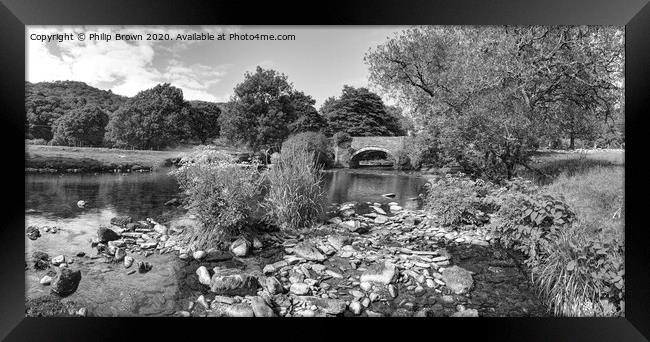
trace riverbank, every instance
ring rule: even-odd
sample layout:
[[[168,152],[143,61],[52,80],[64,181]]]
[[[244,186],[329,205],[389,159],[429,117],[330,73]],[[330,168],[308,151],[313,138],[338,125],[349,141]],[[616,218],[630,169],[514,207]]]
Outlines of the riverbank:
[[[146,296],[157,283],[145,279],[159,277],[159,272],[174,263],[175,292],[167,296],[163,315],[182,316],[273,316],[296,317],[329,316],[433,316],[437,317],[516,316],[547,316],[545,306],[538,300],[525,273],[519,268],[517,260],[494,243],[494,238],[484,229],[457,231],[439,226],[434,218],[419,210],[406,210],[393,203],[357,203],[335,206],[330,212],[328,221],[317,226],[289,233],[257,231],[246,239],[236,240],[227,251],[215,249],[197,250],[183,240],[185,230],[190,229],[194,223],[190,217],[161,222],[120,217],[111,219],[111,227],[100,228],[96,239],[92,243],[96,252],[48,259],[50,269],[81,268],[84,272],[79,285],[80,291],[89,291],[83,280],[98,274],[106,274],[100,294],[113,287],[127,286],[136,278],[143,278],[138,283],[149,284],[125,300],[132,302],[140,302],[139,296]],[[98,299],[97,289],[94,294],[76,298],[74,293],[64,301],[76,301],[75,309],[86,308],[88,316],[105,316],[113,304],[89,305],[85,301]],[[143,311],[125,312],[128,307],[114,315],[147,315]],[[30,274],[34,263],[30,262],[28,281],[42,276]],[[114,298],[120,305],[125,299]]]

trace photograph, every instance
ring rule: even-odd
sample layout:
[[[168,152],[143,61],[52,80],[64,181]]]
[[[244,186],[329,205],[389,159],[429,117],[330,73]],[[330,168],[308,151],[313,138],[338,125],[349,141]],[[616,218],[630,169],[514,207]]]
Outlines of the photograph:
[[[24,140],[25,144],[24,291],[25,317],[500,317],[625,317],[625,95],[626,27],[606,25],[344,25],[329,26],[185,25],[25,25]]]

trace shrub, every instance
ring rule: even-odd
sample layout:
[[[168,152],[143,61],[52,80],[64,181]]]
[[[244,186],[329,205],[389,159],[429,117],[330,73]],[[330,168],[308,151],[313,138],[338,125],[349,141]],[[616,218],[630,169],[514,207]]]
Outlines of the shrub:
[[[460,173],[456,175],[448,175],[439,178],[435,181],[428,183],[428,189],[425,201],[425,209],[437,216],[440,223],[444,226],[470,224],[481,225],[488,221],[487,212],[493,210],[492,206],[489,202],[487,196],[495,186],[492,183],[481,180],[473,180],[466,178],[464,174]]]
[[[206,146],[200,146],[182,158],[180,167],[170,173],[177,178],[180,187],[185,191],[190,211],[196,215],[201,224],[191,232],[190,240],[195,242],[198,247],[207,248],[236,235],[243,233],[252,222],[252,214],[259,205],[261,175],[258,171],[258,165],[254,163],[247,167],[243,167],[235,163],[235,158],[227,154]]]
[[[437,166],[441,166],[440,161],[438,142],[433,135],[426,131],[423,131],[414,136],[405,138],[405,149],[411,164],[414,169],[420,169],[425,164],[429,164]]]
[[[328,138],[324,134],[316,132],[302,132],[289,137],[282,145],[282,154],[286,153],[289,155],[293,155],[297,153],[297,151],[304,149],[308,152],[313,154],[316,162],[321,166],[330,167],[333,165],[334,154]]]
[[[304,149],[295,148],[283,151],[279,159],[265,175],[268,182],[268,193],[262,205],[266,212],[267,221],[283,229],[295,229],[311,225],[324,216],[326,201],[326,194],[321,187],[322,180],[320,166],[314,162],[314,154]]]
[[[348,143],[352,141],[352,137],[346,132],[338,132],[333,135],[333,140],[335,145],[340,147],[346,143]]]
[[[409,157],[406,151],[404,150],[398,150],[393,153],[393,158],[394,168],[400,170],[407,170],[412,168],[411,165]]]

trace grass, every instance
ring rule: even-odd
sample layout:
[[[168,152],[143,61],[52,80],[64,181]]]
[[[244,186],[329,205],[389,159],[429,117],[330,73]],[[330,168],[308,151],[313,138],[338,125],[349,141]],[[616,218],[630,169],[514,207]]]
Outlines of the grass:
[[[123,169],[136,165],[149,169],[153,169],[169,165],[169,160],[179,158],[182,153],[190,151],[194,146],[190,145],[168,150],[159,151],[151,150],[132,150],[92,147],[78,147],[35,145],[26,145],[26,168],[67,170],[71,169],[80,169],[86,171],[105,171],[118,168]],[[236,153],[241,151],[232,147],[220,144],[219,148],[228,153]]]
[[[569,176],[582,173],[596,167],[624,166],[624,150],[582,150],[580,151],[539,151],[533,156],[529,166],[538,171],[537,172],[522,168],[518,169],[518,173],[525,178],[530,178],[541,185],[549,184],[562,174]]]

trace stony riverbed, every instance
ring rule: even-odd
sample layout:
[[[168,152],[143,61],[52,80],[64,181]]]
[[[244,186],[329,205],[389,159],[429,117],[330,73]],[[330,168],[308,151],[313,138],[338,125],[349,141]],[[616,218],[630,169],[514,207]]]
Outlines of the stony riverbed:
[[[195,223],[189,217],[161,223],[150,219],[137,221],[130,217],[116,217],[111,220],[112,227],[99,227],[97,238],[90,242],[94,252],[72,255],[33,255],[27,266],[28,279],[40,278],[44,287],[52,287],[52,295],[32,298],[28,301],[28,312],[40,312],[45,297],[54,303],[63,296],[62,304],[42,315],[147,315],[147,312],[130,312],[128,303],[118,311],[99,305],[91,305],[92,296],[75,301],[71,274],[79,270],[81,283],[94,272],[106,274],[107,288],[112,278],[133,285],[138,283],[136,278],[157,277],[160,283],[174,282],[173,290],[162,299],[164,309],[149,314],[167,316],[407,316],[461,317],[494,316],[504,317],[549,315],[535,294],[525,271],[519,267],[515,256],[495,245],[493,237],[480,228],[459,231],[439,226],[434,217],[428,217],[422,210],[407,210],[394,203],[355,203],[335,205],[328,221],[320,226],[291,233],[279,232],[264,232],[234,241],[228,250],[194,250],[181,239],[183,230]],[[26,232],[32,236],[43,235],[52,234],[50,228],[34,227]],[[173,272],[160,273],[158,268],[168,269],[172,258],[174,263]],[[137,296],[126,301],[138,302]]]

